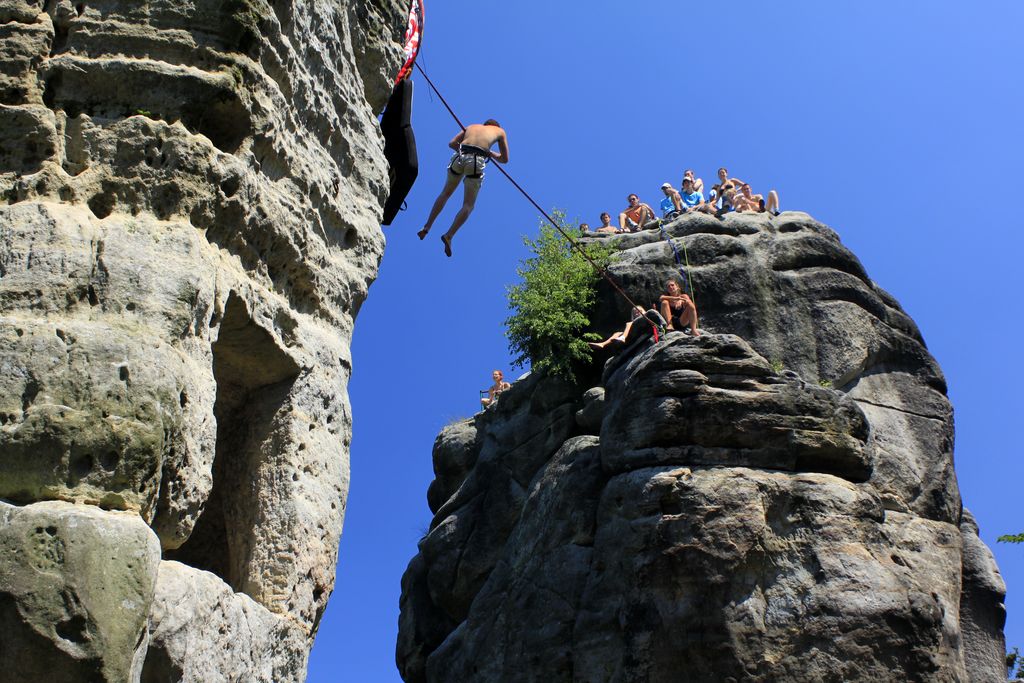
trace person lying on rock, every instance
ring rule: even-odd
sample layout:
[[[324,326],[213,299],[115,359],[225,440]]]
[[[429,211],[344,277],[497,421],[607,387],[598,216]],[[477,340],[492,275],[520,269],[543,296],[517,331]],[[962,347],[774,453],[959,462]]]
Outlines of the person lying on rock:
[[[595,350],[604,348],[617,341],[625,341],[629,334],[634,323],[640,318],[644,316],[645,310],[639,306],[635,306],[632,311],[631,320],[627,323],[622,331],[616,332],[601,342],[588,342],[588,345]]]
[[[670,183],[666,182],[661,187],[665,197],[660,204],[664,220],[670,220],[680,215],[684,212],[684,208],[680,194]]]
[[[779,196],[775,190],[770,190],[768,195],[767,200],[760,194],[753,194],[749,184],[743,184],[740,188],[734,200],[735,210],[739,212],[751,211],[756,212],[768,212],[774,215],[779,215]]]
[[[653,209],[645,203],[640,202],[637,194],[630,194],[627,199],[629,203],[628,208],[619,214],[619,220],[620,232],[636,232],[644,229],[647,224],[655,220],[655,215]]]
[[[503,373],[499,370],[493,370],[492,377],[494,383],[487,391],[488,395],[480,399],[481,405],[485,408],[493,404],[501,393],[511,388],[511,384],[503,380]]]
[[[600,213],[601,226],[595,230],[597,233],[608,234],[620,232],[620,230],[611,224],[610,214],[606,212]]]
[[[455,234],[468,218],[472,211],[483,180],[485,165],[492,159],[500,163],[507,163],[509,159],[507,136],[496,120],[490,118],[482,124],[472,124],[453,138],[448,145],[456,152],[447,168],[447,175],[444,187],[435,201],[425,225],[417,234],[421,240],[425,238],[440,213],[461,181],[464,185],[463,205],[457,213],[448,232],[441,236],[446,256],[451,257],[451,242]],[[494,144],[498,144],[499,152],[489,150]]]
[[[661,315],[668,321],[668,329],[683,331],[685,327],[689,326],[694,337],[700,336],[696,307],[691,298],[683,292],[682,287],[676,279],[670,278],[666,284],[667,294],[661,295],[659,299]]]

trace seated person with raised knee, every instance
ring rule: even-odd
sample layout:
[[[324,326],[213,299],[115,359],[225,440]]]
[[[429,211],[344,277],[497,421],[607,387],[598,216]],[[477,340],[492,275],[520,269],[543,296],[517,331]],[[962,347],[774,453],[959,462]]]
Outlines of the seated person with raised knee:
[[[480,399],[481,405],[485,408],[492,404],[497,400],[499,395],[505,391],[511,388],[511,384],[503,380],[503,372],[499,370],[493,370],[492,377],[494,383],[487,391],[487,396]]]
[[[737,212],[743,212],[747,211],[756,212],[767,212],[774,215],[778,215],[779,198],[777,193],[774,189],[769,192],[767,200],[761,194],[753,194],[749,184],[744,183],[740,188],[734,200],[735,207]]]
[[[636,232],[642,230],[650,223],[656,220],[653,209],[645,203],[640,202],[638,196],[631,193],[628,197],[629,207],[619,214],[620,231],[625,232]]]
[[[683,182],[683,190],[680,194],[680,200],[683,206],[683,211],[699,210],[705,203],[703,193],[695,189],[694,184],[695,181],[690,177],[684,177]]]
[[[689,295],[685,294],[680,284],[674,277],[667,281],[666,286],[667,293],[659,296],[660,312],[667,322],[669,329],[682,331],[685,327],[689,326],[694,337],[700,336],[696,307]]]
[[[671,184],[666,182],[661,187],[661,188],[666,197],[661,201],[660,206],[664,219],[670,220],[684,213],[684,209],[680,194]]]

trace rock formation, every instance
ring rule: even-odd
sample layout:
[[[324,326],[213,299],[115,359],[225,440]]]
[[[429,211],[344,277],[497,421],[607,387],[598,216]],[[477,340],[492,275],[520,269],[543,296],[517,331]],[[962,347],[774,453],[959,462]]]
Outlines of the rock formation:
[[[833,231],[800,212],[780,215],[683,216],[667,226],[673,240],[686,246],[705,335],[696,339],[674,331],[658,343],[647,340],[610,358],[591,388],[529,374],[491,408],[441,431],[433,450],[436,478],[427,494],[434,519],[403,579],[397,661],[405,681],[650,681],[1003,681],[1004,584],[970,514],[962,508],[953,467],[953,421],[943,376],[914,324],[894,299],[873,282]],[[656,230],[611,238],[621,251],[611,272],[637,302],[653,302],[677,269],[671,248]],[[628,305],[603,284],[595,327],[604,334],[628,320]]]
[[[389,180],[376,115],[386,102],[399,62],[407,4],[398,0],[315,2],[304,0],[0,0],[0,343],[0,660],[0,681],[295,681],[304,679],[306,657],[332,587],[348,482],[350,340],[353,321],[384,252],[379,222]]]

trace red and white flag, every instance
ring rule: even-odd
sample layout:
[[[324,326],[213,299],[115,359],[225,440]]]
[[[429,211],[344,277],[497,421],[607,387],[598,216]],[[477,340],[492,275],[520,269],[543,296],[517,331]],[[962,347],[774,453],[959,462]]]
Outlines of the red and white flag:
[[[412,0],[407,30],[405,34],[405,61],[396,78],[396,84],[408,76],[411,72],[420,48],[423,34],[424,18],[423,4],[422,0]]]

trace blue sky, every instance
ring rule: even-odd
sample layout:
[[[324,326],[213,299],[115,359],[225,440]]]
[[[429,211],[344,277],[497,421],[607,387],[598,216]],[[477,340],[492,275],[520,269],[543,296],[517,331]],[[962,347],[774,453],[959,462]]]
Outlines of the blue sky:
[[[1024,512],[1017,499],[1024,473],[1017,423],[1024,411],[1013,359],[1021,347],[1020,259],[1022,250],[1021,133],[1024,2],[731,3],[597,2],[428,0],[422,64],[461,118],[469,122],[496,117],[509,133],[511,160],[506,169],[544,205],[595,224],[600,211],[621,211],[630,191],[655,204],[663,181],[678,184],[687,166],[709,181],[722,164],[761,192],[777,188],[784,209],[803,210],[834,228],[877,283],[895,295],[916,322],[946,375],[956,414],[956,464],[964,502],[975,514],[1008,585],[1007,643],[1024,647],[1024,548],[994,543],[999,534],[1024,531]],[[441,186],[456,125],[417,74],[414,115],[421,173],[404,212],[385,230],[388,246],[379,277],[357,319],[354,342],[352,479],[335,589],[310,659],[309,681],[399,682],[394,660],[401,576],[431,518],[424,495],[432,478],[431,445],[443,424],[472,414],[494,368],[515,376],[504,335],[505,291],[525,253],[521,236],[536,234],[537,214],[495,170],[489,171],[474,214],[454,241],[455,257],[446,260],[437,236],[446,229],[459,203],[455,196],[425,243],[414,237]]]

